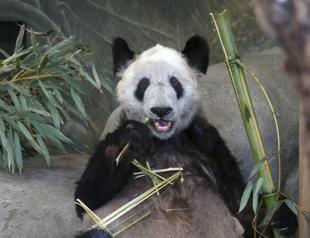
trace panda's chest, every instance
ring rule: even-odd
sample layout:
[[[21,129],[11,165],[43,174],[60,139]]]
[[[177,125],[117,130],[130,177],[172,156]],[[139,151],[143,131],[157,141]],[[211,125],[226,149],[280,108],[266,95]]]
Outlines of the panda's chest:
[[[193,155],[190,154],[171,146],[165,146],[167,147],[162,147],[151,153],[144,156],[142,163],[148,163],[150,169],[155,171],[164,178],[168,178],[172,176],[180,169],[182,169],[182,175],[172,183],[163,189],[160,193],[160,198],[156,194],[149,200],[153,202],[156,200],[157,205],[161,206],[162,209],[181,209],[181,210],[186,207],[187,201],[192,199],[202,191],[207,191],[213,187],[211,180],[203,176],[200,175],[192,165],[192,159],[198,159],[191,156],[199,156],[199,154]],[[146,176],[135,179],[134,176],[129,182],[126,190],[134,197],[153,187],[155,182]],[[172,208],[168,208],[171,204]],[[166,205],[166,208],[162,207]]]
[[[204,177],[196,173],[192,167],[190,162],[192,158],[188,153],[182,153],[174,148],[168,147],[161,147],[161,149],[144,156],[142,163],[148,162],[152,170],[158,170],[170,168],[183,168],[182,175],[171,184],[149,197],[132,210],[126,214],[117,222],[121,223],[131,217],[137,220],[143,214],[151,214],[147,220],[150,219],[152,224],[159,221],[166,221],[170,223],[174,226],[178,224],[191,224],[192,219],[199,211],[199,207],[202,207],[205,202],[202,198],[207,193],[212,190],[212,183]],[[154,186],[153,182],[149,177],[145,176],[136,179],[133,175],[124,188],[104,207],[102,211],[98,211],[98,216],[104,217],[111,213],[145,193]],[[159,174],[164,178],[168,178],[176,172],[174,171],[170,171]]]

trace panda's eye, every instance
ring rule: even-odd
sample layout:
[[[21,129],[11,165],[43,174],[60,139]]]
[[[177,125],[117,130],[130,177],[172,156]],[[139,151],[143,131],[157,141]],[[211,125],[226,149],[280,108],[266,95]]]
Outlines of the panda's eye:
[[[183,95],[184,90],[181,83],[180,82],[176,77],[172,76],[171,76],[169,80],[170,84],[174,89],[176,93],[178,99],[182,97]]]
[[[135,96],[139,101],[143,101],[144,94],[147,88],[150,84],[150,82],[149,78],[143,77],[139,82],[135,91]]]

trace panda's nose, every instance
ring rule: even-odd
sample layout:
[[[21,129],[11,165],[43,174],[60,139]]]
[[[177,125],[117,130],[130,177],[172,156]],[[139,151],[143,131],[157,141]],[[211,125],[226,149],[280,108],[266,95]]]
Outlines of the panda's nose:
[[[172,108],[170,107],[152,107],[151,110],[151,112],[160,117],[163,117],[167,115],[172,112]]]

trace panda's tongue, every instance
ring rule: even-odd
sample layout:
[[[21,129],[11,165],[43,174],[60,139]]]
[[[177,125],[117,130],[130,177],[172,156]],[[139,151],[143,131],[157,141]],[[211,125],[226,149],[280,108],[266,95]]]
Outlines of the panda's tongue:
[[[171,126],[172,122],[171,124],[171,121],[162,120],[158,120],[154,122],[155,127],[157,130],[164,131],[168,130]]]

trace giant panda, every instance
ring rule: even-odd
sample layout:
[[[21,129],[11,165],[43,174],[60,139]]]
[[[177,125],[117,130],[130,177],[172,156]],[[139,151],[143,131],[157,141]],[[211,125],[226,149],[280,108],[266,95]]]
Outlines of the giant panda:
[[[210,238],[224,238],[251,237],[253,232],[251,226],[253,214],[249,207],[239,214],[238,210],[241,197],[245,187],[236,161],[215,127],[210,124],[204,116],[201,106],[198,81],[207,70],[209,58],[209,49],[207,41],[196,34],[188,40],[182,52],[158,44],[136,56],[123,38],[115,38],[112,47],[114,74],[118,80],[117,89],[118,108],[113,112],[108,120],[100,142],[89,160],[85,170],[77,184],[74,199],[78,198],[103,218],[152,186],[152,182],[147,177],[135,180],[132,175],[135,169],[131,162],[134,158],[143,163],[148,162],[152,169],[183,167],[183,179],[176,182],[159,195],[155,195],[148,200],[139,209],[150,211],[151,215],[142,220],[123,233],[119,237],[139,238],[143,237]],[[285,233],[292,233],[296,228],[291,221],[287,222],[287,216],[282,215],[272,223]],[[98,229],[91,229],[76,235],[81,237],[104,238],[112,235]],[[85,229],[93,225],[81,207],[77,205],[76,210],[79,217],[83,219]],[[122,149],[129,142],[130,146],[120,164],[116,164],[115,159]],[[115,225],[121,230],[122,221]],[[145,117],[149,118],[149,123],[144,123]]]

